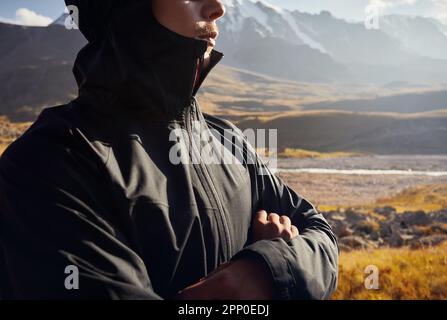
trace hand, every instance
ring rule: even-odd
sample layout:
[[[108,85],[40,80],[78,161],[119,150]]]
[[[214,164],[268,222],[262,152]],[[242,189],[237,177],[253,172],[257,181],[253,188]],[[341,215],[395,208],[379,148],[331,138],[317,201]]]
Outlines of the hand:
[[[242,259],[230,262],[222,265],[206,277],[202,279],[197,283],[179,292],[177,299],[184,300],[268,300],[273,298],[273,280],[267,266],[260,261],[249,258],[242,258]]]
[[[253,241],[255,242],[261,240],[267,240],[275,238],[280,237],[287,241],[288,241],[298,236],[299,232],[296,226],[292,225],[290,218],[286,216],[280,216],[275,213],[270,213],[268,216],[266,210],[261,210],[256,214],[252,223],[253,235]]]

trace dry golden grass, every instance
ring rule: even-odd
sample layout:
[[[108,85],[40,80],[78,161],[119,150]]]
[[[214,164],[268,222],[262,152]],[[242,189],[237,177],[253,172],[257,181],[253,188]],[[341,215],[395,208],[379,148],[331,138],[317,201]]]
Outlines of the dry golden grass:
[[[356,194],[357,198],[353,199],[351,194],[348,193],[350,189],[345,190],[341,197],[345,200],[345,204],[336,203],[330,198],[331,194],[328,195],[318,190],[308,194],[312,195],[307,197],[317,206],[318,210],[327,212],[351,209],[370,214],[374,212],[376,208],[388,206],[395,208],[398,213],[402,213],[406,211],[423,211],[428,212],[439,211],[447,209],[447,183],[443,182],[427,183],[426,181],[406,188],[399,192],[389,197],[384,196],[382,190],[377,190],[382,186],[386,191],[387,185],[378,183],[367,187],[366,180],[363,186],[362,194]],[[346,188],[346,185],[341,186]]]
[[[0,157],[9,145],[9,143],[0,143]]]
[[[426,185],[416,186],[405,190],[393,197],[384,199],[380,199],[377,201],[377,205],[384,206],[393,206],[398,212],[409,211],[416,211],[420,210],[429,211],[438,211],[447,208],[447,184],[442,184],[438,185],[434,184],[430,185]]]
[[[4,116],[0,116],[0,156],[4,152],[9,145],[10,144],[28,129],[31,124],[30,122],[21,123],[17,123],[11,122],[8,118]]]
[[[401,299],[405,300],[422,299],[447,299],[447,244],[441,245],[443,246],[414,250],[406,248],[398,249],[381,249],[362,251],[342,252],[340,257],[339,278],[339,284],[338,289],[332,298],[336,300],[348,299],[359,300],[390,300]],[[368,274],[364,273],[367,265],[375,265],[379,271],[379,290],[367,290],[363,284]]]
[[[305,158],[322,159],[333,158],[354,157],[358,156],[362,156],[366,155],[361,153],[347,152],[328,152],[326,153],[301,149],[289,148],[285,148],[283,152],[279,153],[279,157],[286,158],[304,159]]]

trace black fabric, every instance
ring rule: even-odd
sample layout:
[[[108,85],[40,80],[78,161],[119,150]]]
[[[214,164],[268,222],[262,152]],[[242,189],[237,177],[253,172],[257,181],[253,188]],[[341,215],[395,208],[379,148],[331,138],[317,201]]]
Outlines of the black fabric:
[[[150,16],[150,1],[112,1],[70,1],[79,5],[81,18],[81,29],[90,42],[79,54],[73,70],[79,85],[79,97],[69,104],[45,109],[29,130],[6,150],[0,160],[0,292],[7,299],[174,299],[178,291],[194,283],[223,263],[233,259],[254,258],[262,260],[270,270],[278,299],[321,299],[330,297],[337,284],[338,245],[329,225],[310,203],[297,194],[267,169],[258,156],[248,145],[241,131],[230,122],[201,112],[195,96],[207,74],[224,55],[214,50],[208,69],[201,68],[207,42],[180,36],[163,27],[154,19],[138,19]],[[300,237],[288,242],[278,239],[252,242],[250,227],[253,215],[260,208],[289,216],[300,231]],[[229,152],[232,158],[241,153],[245,154],[244,163],[208,163],[204,161],[175,164],[170,157],[178,145],[172,137],[172,132],[181,132],[189,143],[184,157],[194,158],[201,144],[192,130],[197,125],[208,133],[211,149]],[[65,268],[70,265],[78,267],[80,274],[79,290],[67,290],[65,286]],[[197,67],[201,78],[195,81]]]
[[[103,37],[106,33],[112,19],[111,18],[120,2],[124,2],[125,1],[109,0],[94,1],[90,0],[65,0],[67,7],[74,6],[77,8],[79,14],[77,24],[81,31],[87,39],[87,40],[92,42]],[[133,0],[128,0],[129,2]]]

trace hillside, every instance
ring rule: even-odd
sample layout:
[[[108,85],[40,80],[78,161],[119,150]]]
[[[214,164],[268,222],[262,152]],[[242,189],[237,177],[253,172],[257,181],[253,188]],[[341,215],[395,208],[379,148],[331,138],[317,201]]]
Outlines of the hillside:
[[[440,91],[413,93],[399,94],[371,99],[343,100],[302,105],[303,110],[343,110],[359,112],[389,112],[410,113],[414,113],[430,111],[443,109],[447,109],[447,91],[444,90]]]
[[[329,152],[338,151],[363,152],[379,154],[447,154],[447,110],[415,114],[381,113],[362,113],[342,111],[315,111],[292,113],[271,118],[265,118],[257,117],[240,121],[238,126],[242,128],[255,128],[272,129],[279,128],[278,137],[280,148],[294,148]]]
[[[0,82],[2,86],[0,93],[0,113],[16,121],[33,121],[40,112],[42,108],[67,102],[75,96],[77,88],[72,72],[73,62],[79,49],[85,41],[78,32],[71,32],[68,40],[66,31],[62,26],[35,27],[22,27],[0,23],[0,66]]]

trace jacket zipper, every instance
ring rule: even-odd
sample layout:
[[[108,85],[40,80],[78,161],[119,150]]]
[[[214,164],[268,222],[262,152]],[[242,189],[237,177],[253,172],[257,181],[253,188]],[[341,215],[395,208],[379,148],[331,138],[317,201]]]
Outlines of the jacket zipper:
[[[194,154],[192,153],[197,153],[197,158],[199,161],[198,168],[200,171],[200,176],[203,177],[204,182],[200,179],[201,183],[210,191],[206,193],[211,195],[212,201],[216,204],[218,211],[217,217],[216,222],[217,220],[220,235],[222,236],[226,247],[225,253],[226,255],[225,259],[231,259],[232,249],[230,238],[230,232],[228,227],[226,223],[225,224],[226,218],[224,208],[215,188],[211,175],[202,161],[201,155],[193,138],[191,124],[192,122],[191,111],[188,110],[186,120],[186,127],[190,141],[191,147],[190,155],[194,160]],[[197,99],[193,98],[194,108],[196,108],[196,100]]]

